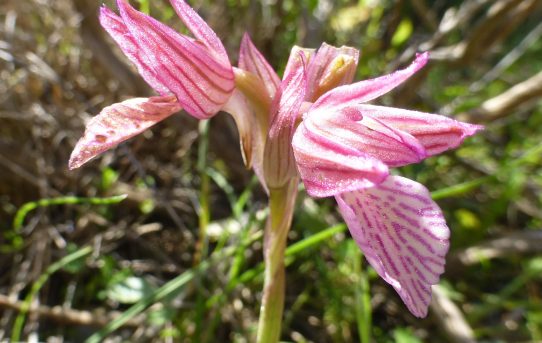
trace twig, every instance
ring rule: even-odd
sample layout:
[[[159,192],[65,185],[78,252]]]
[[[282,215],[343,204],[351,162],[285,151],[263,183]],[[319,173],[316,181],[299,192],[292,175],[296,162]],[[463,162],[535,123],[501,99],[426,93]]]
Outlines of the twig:
[[[429,30],[434,31],[438,30],[438,25],[437,20],[434,12],[427,5],[424,0],[411,0],[411,3],[414,9],[424,24]]]
[[[542,71],[527,80],[517,84],[505,92],[493,98],[486,101],[478,108],[472,111],[458,115],[457,119],[473,122],[487,122],[501,118],[509,114],[513,113],[513,109],[534,99],[539,98],[542,94]]]
[[[455,253],[450,256],[447,265],[450,272],[454,269],[458,269],[458,267],[466,267],[478,263],[483,260],[506,257],[511,255],[531,253],[538,253],[542,252],[542,230],[524,231],[508,235],[504,237],[493,239],[479,245],[473,246]]]
[[[73,0],[74,6],[83,18],[80,29],[83,42],[92,50],[93,54],[102,65],[114,78],[118,80],[124,89],[131,94],[145,95],[150,94],[150,89],[142,80],[138,75],[134,73],[128,65],[117,57],[113,51],[112,47],[106,40],[98,21],[98,6],[99,2],[87,0]]]
[[[427,51],[434,50],[448,34],[457,29],[468,25],[471,18],[477,15],[478,11],[491,0],[472,0],[463,2],[459,9],[451,8],[446,11],[438,26],[438,30],[428,39],[424,42],[415,45],[406,50],[394,64],[391,65],[392,69],[396,69],[398,66],[403,65],[411,60],[416,52],[421,51]]]
[[[484,89],[488,84],[498,78],[503,72],[517,61],[528,49],[532,47],[535,42],[539,40],[542,35],[542,21],[515,47],[508,53],[489,71],[481,78],[470,85],[468,96],[469,96]],[[450,114],[454,113],[456,108],[461,104],[465,102],[467,95],[456,97],[451,103],[441,108],[441,113]]]
[[[44,317],[65,324],[96,326],[104,326],[121,315],[121,312],[113,311],[108,313],[104,309],[92,311],[94,312],[76,310],[59,306],[48,307],[48,306],[41,305],[36,307],[30,307],[27,313]],[[22,301],[13,301],[7,296],[0,294],[0,307],[19,311],[23,310],[24,306]],[[125,326],[136,327],[140,325],[144,320],[144,316],[138,316],[124,323]]]
[[[513,64],[531,47],[539,40],[542,35],[542,21],[513,49],[505,56],[489,71],[479,80],[473,83],[469,88],[469,92],[476,92],[482,89],[490,82],[494,80],[506,69]]]
[[[436,285],[432,289],[432,301],[430,306],[432,314],[443,331],[447,336],[451,342],[458,343],[474,343],[476,342],[473,331],[467,322],[459,308],[450,300],[442,286]]]
[[[432,54],[432,59],[444,61],[452,63],[458,63],[462,65],[468,64],[480,58],[482,54],[486,54],[492,47],[506,39],[513,30],[519,25],[540,6],[539,0],[525,0],[518,4],[518,0],[497,1],[487,12],[486,17],[474,30],[467,38],[454,45],[444,47],[434,50]],[[432,48],[427,43],[424,47]]]
[[[19,165],[13,162],[7,158],[0,154],[0,165],[4,166],[8,169],[14,174],[29,182],[31,184],[37,187],[41,187],[41,182],[39,178],[28,171]],[[60,192],[54,189],[50,189],[50,193],[53,195],[60,195]]]

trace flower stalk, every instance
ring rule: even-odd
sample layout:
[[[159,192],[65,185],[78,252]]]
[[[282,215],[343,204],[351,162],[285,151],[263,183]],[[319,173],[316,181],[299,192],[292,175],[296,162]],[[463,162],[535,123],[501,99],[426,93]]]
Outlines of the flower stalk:
[[[297,192],[297,187],[298,179],[294,178],[280,188],[274,188],[270,189],[269,201],[269,209],[270,211],[264,235],[264,258],[265,264],[264,281],[264,285],[257,337],[257,343],[275,343],[279,341],[281,330],[282,315],[284,307],[285,285],[285,269],[284,254],[287,240],[287,236],[291,226]]]

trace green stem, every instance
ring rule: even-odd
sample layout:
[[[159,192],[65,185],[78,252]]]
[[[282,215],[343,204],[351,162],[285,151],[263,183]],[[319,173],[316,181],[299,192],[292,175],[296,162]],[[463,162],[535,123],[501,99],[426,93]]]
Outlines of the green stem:
[[[355,269],[360,278],[358,287],[356,287],[356,299],[357,305],[356,309],[358,329],[361,343],[371,343],[371,337],[372,315],[371,303],[370,288],[367,272],[367,269],[362,266],[363,256],[359,253],[355,260]]]
[[[201,183],[200,188],[198,217],[199,215],[199,231],[198,240],[196,243],[194,257],[194,265],[198,265],[207,253],[207,228],[210,221],[209,193],[210,189],[210,178],[206,171],[206,167],[208,147],[209,120],[202,120],[199,124],[200,140],[198,148],[198,155],[197,168],[200,175]]]
[[[208,250],[208,242],[207,229],[211,219],[209,200],[210,186],[210,177],[207,172],[207,157],[209,141],[209,132],[210,120],[203,120],[199,122],[199,129],[200,137],[199,141],[197,167],[200,177],[199,212],[198,210],[199,222],[199,233],[195,248],[194,257],[194,266],[198,266],[207,256]],[[201,292],[197,293],[195,308],[196,310],[194,321],[196,325],[194,335],[195,341],[201,341],[203,330],[203,325],[205,313],[205,300]],[[197,277],[194,285],[199,289],[204,287],[204,279]]]
[[[293,179],[281,188],[274,189],[270,189],[270,193],[269,206],[270,212],[264,235],[264,260],[265,264],[264,283],[264,287],[260,312],[257,340],[258,343],[277,343],[280,337],[282,317],[284,306],[285,280],[285,265],[284,256],[287,238],[288,233],[291,225],[295,201],[297,194],[297,179]]]

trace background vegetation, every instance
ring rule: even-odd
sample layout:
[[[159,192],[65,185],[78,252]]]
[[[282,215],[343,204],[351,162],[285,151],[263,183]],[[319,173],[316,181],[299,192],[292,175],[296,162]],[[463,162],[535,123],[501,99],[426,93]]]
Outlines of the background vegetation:
[[[105,106],[130,96],[145,96],[151,92],[96,23],[97,0],[3,0],[0,7],[0,340],[31,340],[53,342],[78,342],[89,337],[111,341],[246,342],[255,335],[262,278],[261,228],[265,217],[265,194],[242,166],[234,124],[225,113],[212,118],[208,132],[188,115],[176,115],[73,173],[67,170],[67,159],[87,120]],[[301,195],[289,240],[286,305],[282,340],[297,342],[513,342],[542,341],[542,258],[538,255],[542,249],[542,103],[542,2],[538,0],[420,0],[189,1],[221,36],[234,62],[242,33],[246,30],[275,67],[283,66],[293,44],[316,48],[323,41],[362,49],[358,79],[381,75],[409,62],[417,50],[432,50],[431,64],[403,87],[378,102],[443,114],[486,125],[486,130],[466,142],[460,149],[403,169],[399,172],[428,186],[444,210],[453,236],[446,274],[437,288],[428,318],[420,320],[410,315],[394,291],[369,268],[344,226],[332,200],[315,201]],[[147,1],[131,3],[182,31],[181,25],[166,1]],[[104,1],[114,9],[113,0]]]

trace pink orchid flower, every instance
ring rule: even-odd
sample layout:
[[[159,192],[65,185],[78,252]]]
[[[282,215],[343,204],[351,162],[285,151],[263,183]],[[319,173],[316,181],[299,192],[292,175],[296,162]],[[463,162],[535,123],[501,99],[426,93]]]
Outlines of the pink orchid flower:
[[[87,124],[84,136],[78,142],[70,159],[70,169],[76,168],[105,151],[183,109],[195,118],[206,119],[223,110],[232,114],[239,129],[243,156],[247,165],[253,168],[266,189],[280,189],[301,178],[309,195],[316,197],[334,196],[353,237],[379,275],[394,287],[411,312],[418,317],[426,316],[431,296],[431,285],[436,284],[444,270],[445,258],[449,245],[449,231],[441,211],[424,186],[414,181],[390,174],[390,168],[416,163],[428,157],[459,146],[465,138],[477,132],[481,127],[434,114],[366,104],[399,86],[427,63],[428,53],[420,54],[410,66],[383,77],[352,83],[360,51],[347,47],[337,48],[324,44],[317,51],[295,47],[288,62],[282,82],[246,34],[241,44],[239,68],[232,68],[223,45],[206,23],[182,0],[170,0],[171,4],[194,38],[181,35],[165,25],[131,7],[126,0],[117,0],[120,16],[105,7],[101,9],[100,22],[135,66],[143,78],[160,95],[148,98],[134,98],[106,107]]]
[[[390,175],[389,169],[419,162],[428,157],[459,146],[465,138],[477,132],[483,127],[456,121],[443,116],[395,108],[365,104],[390,91],[405,81],[428,62],[428,53],[419,54],[411,65],[392,74],[351,84],[358,57],[357,50],[349,48],[335,48],[324,44],[316,53],[310,50],[294,48],[283,80],[277,91],[280,97],[274,101],[279,106],[270,128],[264,161],[265,176],[269,187],[279,186],[298,172],[309,195],[316,197],[334,196],[353,238],[380,276],[394,287],[410,311],[417,317],[426,316],[431,297],[431,285],[436,284],[444,270],[445,258],[449,245],[449,231],[442,212],[423,185],[403,177]]]
[[[160,95],[148,98],[135,98],[106,107],[87,124],[84,136],[80,139],[72,153],[69,164],[70,169],[78,168],[91,159],[123,141],[136,135],[182,109],[199,120],[210,118],[223,108],[233,107],[235,113],[242,113],[238,97],[232,97],[235,88],[233,71],[225,49],[219,38],[197,13],[182,0],[170,0],[172,6],[180,18],[195,38],[182,35],[151,17],[136,10],[125,0],[117,0],[120,16],[103,6],[100,12],[100,23],[136,67],[143,79]],[[244,121],[235,118],[240,124]]]

